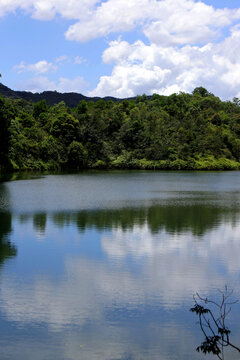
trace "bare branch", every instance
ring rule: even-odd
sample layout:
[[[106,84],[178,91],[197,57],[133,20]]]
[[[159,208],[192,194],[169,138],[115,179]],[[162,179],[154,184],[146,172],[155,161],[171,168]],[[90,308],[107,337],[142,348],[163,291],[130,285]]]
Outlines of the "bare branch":
[[[197,293],[193,295],[195,306],[189,310],[197,314],[199,318],[199,323],[201,330],[205,337],[205,341],[202,342],[200,346],[197,347],[197,352],[201,351],[205,354],[207,353],[211,353],[217,356],[220,360],[224,360],[224,348],[229,346],[240,352],[240,347],[237,346],[231,343],[229,339],[229,335],[231,332],[226,325],[226,319],[231,311],[230,305],[236,304],[239,301],[227,301],[233,294],[233,290],[229,291],[227,285],[224,290],[218,290],[221,295],[221,299],[219,303],[210,299],[201,296]],[[205,304],[210,304],[212,308],[206,308]]]

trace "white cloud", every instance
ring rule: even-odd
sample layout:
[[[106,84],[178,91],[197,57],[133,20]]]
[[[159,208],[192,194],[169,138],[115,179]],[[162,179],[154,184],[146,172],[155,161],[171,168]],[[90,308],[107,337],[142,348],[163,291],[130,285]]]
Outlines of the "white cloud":
[[[58,57],[55,59],[56,64],[57,63],[61,63],[64,62],[68,60],[68,56],[66,55],[62,55]]]
[[[85,63],[86,63],[87,60],[83,57],[81,56],[75,56],[74,59],[74,63],[79,65]]]
[[[62,77],[60,78],[58,83],[57,86],[57,90],[61,92],[81,92],[87,85],[87,83],[82,77],[78,76],[73,79],[70,79]]]
[[[67,55],[62,55],[55,59],[54,63],[43,60],[37,62],[33,64],[26,64],[22,61],[19,65],[14,66],[14,70],[18,71],[19,73],[26,72],[32,72],[40,76],[36,76],[20,83],[18,87],[19,90],[24,90],[34,92],[50,91],[69,92],[82,92],[86,88],[87,84],[85,80],[80,76],[76,76],[75,78],[71,79],[64,77],[59,77],[58,80],[51,80],[46,76],[41,75],[51,71],[56,71],[62,63],[70,59]],[[74,62],[79,61],[80,63],[80,57],[77,57],[77,60],[75,57]],[[86,59],[81,58],[83,63]]]
[[[71,0],[67,2],[64,0],[32,0],[33,12],[33,17],[37,19],[44,20],[52,19],[54,17],[59,13],[63,18],[72,19],[83,19],[83,20],[87,17],[91,16],[92,11],[95,4],[99,2],[99,0]]]
[[[66,37],[71,40],[84,41],[94,38],[107,35],[114,32],[125,32],[133,29],[137,26],[142,27],[146,36],[153,42],[160,43],[168,46],[172,44],[202,43],[216,37],[220,34],[222,28],[231,25],[233,21],[240,18],[240,10],[220,9],[215,9],[211,6],[207,5],[203,2],[197,2],[190,0],[164,0],[160,1],[152,0],[136,0],[132,1],[124,0],[108,0],[107,2],[103,2],[92,12],[91,16],[83,21],[82,20],[69,27],[66,33]]]
[[[77,20],[77,22],[69,27],[66,33],[67,39],[81,41],[85,41],[107,35],[114,32],[125,32],[133,29],[137,27],[142,27],[146,36],[150,39],[150,41],[167,45],[174,44],[183,44],[209,41],[209,39],[217,36],[223,27],[231,25],[233,21],[240,18],[240,9],[216,9],[206,4],[202,1],[184,0],[113,0],[102,1],[98,0],[72,0],[67,2],[63,0],[2,0],[0,3],[0,16],[19,9],[29,12],[35,18],[41,20],[48,20],[53,19],[57,14],[67,19]]]
[[[210,39],[216,38],[223,27],[231,25],[233,20],[240,17],[240,10],[219,9],[217,10],[212,7],[207,5],[202,2],[184,1],[175,1],[167,0],[162,3],[163,10],[157,20],[152,22],[144,28],[144,33],[152,43],[161,44],[161,46],[181,45],[186,44],[192,44],[209,42]]]
[[[5,16],[7,13],[14,12],[19,8],[24,11],[29,11],[32,5],[33,0],[2,0],[0,3],[0,17]]]
[[[111,76],[102,76],[98,85],[96,89],[88,92],[89,96],[103,96],[103,94],[115,96],[120,98],[133,96],[137,94],[142,94],[146,92],[157,92],[153,90],[156,90],[159,84],[169,81],[167,80],[170,72],[168,69],[161,69],[160,67],[154,66],[150,69],[146,68],[142,65],[119,65],[115,67]]]
[[[168,95],[174,92],[185,91],[190,92],[197,86],[204,86],[223,98],[231,98],[239,94],[239,75],[240,67],[235,44],[238,40],[238,28],[232,27],[232,33],[227,40],[220,42],[222,30],[234,24],[240,17],[240,9],[217,9],[202,2],[197,2],[190,0],[165,0],[161,1],[149,0],[124,1],[116,0],[108,0],[95,8],[90,19],[73,24],[66,33],[67,39],[82,41],[86,41],[92,38],[107,35],[113,32],[122,32],[131,30],[139,25],[150,42],[148,46],[140,40],[131,45],[126,41],[117,40],[110,43],[110,47],[103,52],[103,63],[115,63],[111,76],[101,76],[97,87],[88,93],[91,96],[104,96],[109,95],[119,97],[126,97],[144,93],[151,94],[155,92]],[[231,51],[226,53],[226,44]],[[234,59],[229,61],[229,52]]]
[[[94,90],[88,93],[92,96],[97,96],[110,95],[118,97],[126,97],[144,93],[151,94],[155,92],[158,93],[168,95],[174,92],[184,91],[190,92],[197,86],[204,86],[217,95],[223,98],[232,98],[240,95],[239,87],[240,85],[240,62],[238,56],[240,49],[240,29],[237,27],[232,27],[230,36],[221,42],[217,43],[209,43],[203,46],[166,47],[153,43],[147,45],[141,41],[130,44],[125,41],[118,40],[110,42],[109,46],[104,52],[102,58],[104,63],[114,63],[112,74],[109,76],[102,76],[97,86]]]
[[[103,63],[115,63],[110,76],[101,76],[97,87],[93,90],[89,91],[89,95],[125,97],[143,93],[150,94],[154,92],[168,95],[173,92],[184,91],[191,91],[197,86],[204,86],[217,95],[224,98],[230,98],[240,95],[239,87],[240,63],[238,56],[240,48],[239,43],[239,31],[240,9],[218,9],[208,5],[204,1],[184,0],[83,0],[72,0],[68,2],[64,0],[1,0],[0,5],[0,16],[18,9],[29,13],[32,17],[42,20],[49,20],[58,15],[75,22],[66,30],[66,39],[83,42],[92,39],[107,36],[112,33],[127,32],[136,28],[146,36],[148,43],[137,41],[131,44],[126,41],[117,40],[110,43],[108,48],[103,52]],[[35,64],[28,65],[21,63],[15,68],[20,71],[32,71],[38,74],[42,74],[55,69],[63,60],[58,60],[54,63],[50,63],[44,60]],[[78,56],[73,61],[78,64],[82,63],[86,60]],[[230,35],[223,40],[224,34],[230,31]],[[69,88],[66,80],[63,87]]]
[[[57,70],[57,66],[54,64],[45,60],[41,60],[36,63],[32,64],[26,64],[22,61],[19,65],[14,66],[14,70],[16,70],[21,73],[22,72],[33,72],[37,74],[40,74],[45,73],[51,71],[55,71]]]
[[[151,18],[152,14],[156,14],[156,11],[159,7],[160,2],[153,0],[135,0],[131,1],[125,0],[109,0],[102,3],[96,8],[87,20],[78,22],[70,27],[66,33],[66,37],[71,40],[84,41],[94,38],[107,35],[113,32],[122,31],[128,31],[134,28],[138,23],[143,21],[149,17]]]
[[[19,86],[19,90],[31,91],[32,92],[53,91],[57,90],[56,91],[64,93],[65,92],[81,92],[86,88],[87,84],[85,80],[82,77],[78,76],[72,79],[64,78],[65,77],[60,77],[57,81],[49,80],[49,78],[45,76],[39,76],[30,79],[25,82],[22,82]]]
[[[11,12],[15,12],[16,10],[20,10],[28,13],[32,15],[35,19],[44,20],[51,20],[58,14],[65,18],[70,19],[83,19],[90,16],[92,10],[94,5],[100,1],[96,0],[72,0],[67,2],[64,0],[2,0],[0,3],[0,16],[3,16]]]

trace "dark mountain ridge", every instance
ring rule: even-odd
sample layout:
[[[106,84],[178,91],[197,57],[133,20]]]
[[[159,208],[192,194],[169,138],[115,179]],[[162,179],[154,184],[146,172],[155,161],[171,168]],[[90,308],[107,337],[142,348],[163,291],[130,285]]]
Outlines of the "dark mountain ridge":
[[[115,102],[123,100],[118,98],[110,97],[106,97],[102,98],[98,97],[88,97],[83,95],[79,93],[72,92],[68,93],[60,93],[56,91],[45,91],[41,93],[35,93],[24,91],[15,91],[0,83],[0,95],[6,98],[17,99],[24,99],[28,101],[32,101],[34,103],[40,101],[44,99],[46,100],[47,104],[51,106],[60,102],[64,101],[68,107],[73,107],[77,106],[80,101],[84,100],[88,102],[93,101],[95,102],[101,99],[105,101],[111,100]]]

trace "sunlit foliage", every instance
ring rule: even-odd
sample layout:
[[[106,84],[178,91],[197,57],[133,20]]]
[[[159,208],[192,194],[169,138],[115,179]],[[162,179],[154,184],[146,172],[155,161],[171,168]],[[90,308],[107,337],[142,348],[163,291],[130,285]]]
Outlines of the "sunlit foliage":
[[[192,94],[181,93],[168,96],[163,96],[156,94],[150,97],[143,95],[132,99],[114,102],[101,100],[87,102],[83,100],[74,108],[69,108],[63,101],[50,107],[44,99],[35,104],[20,99],[14,100],[0,98],[0,166],[13,170],[45,170],[56,169],[109,168],[162,169],[206,169],[210,170],[227,169],[238,169],[240,165],[240,101],[236,98],[231,101],[224,102],[200,86],[194,90]]]

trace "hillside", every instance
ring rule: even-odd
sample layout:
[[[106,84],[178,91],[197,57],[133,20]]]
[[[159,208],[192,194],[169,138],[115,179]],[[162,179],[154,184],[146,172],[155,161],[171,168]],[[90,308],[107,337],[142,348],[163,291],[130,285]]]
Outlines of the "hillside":
[[[232,101],[222,101],[202,87],[195,89],[192,94],[183,93],[166,96],[154,94],[150,97],[144,95],[134,98],[115,102],[108,98],[88,101],[79,94],[60,94],[52,92],[45,92],[41,94],[34,94],[22,92],[14,92],[3,86],[6,98],[0,97],[0,168],[10,171],[35,170],[92,169],[138,169],[213,170],[240,169],[240,102],[237,98]],[[67,105],[65,99],[77,101],[77,106],[71,107]],[[35,100],[40,99],[49,94],[49,96],[33,104],[32,95]],[[54,102],[60,100],[57,104],[49,105],[50,101]],[[26,97],[16,98],[21,95]]]

